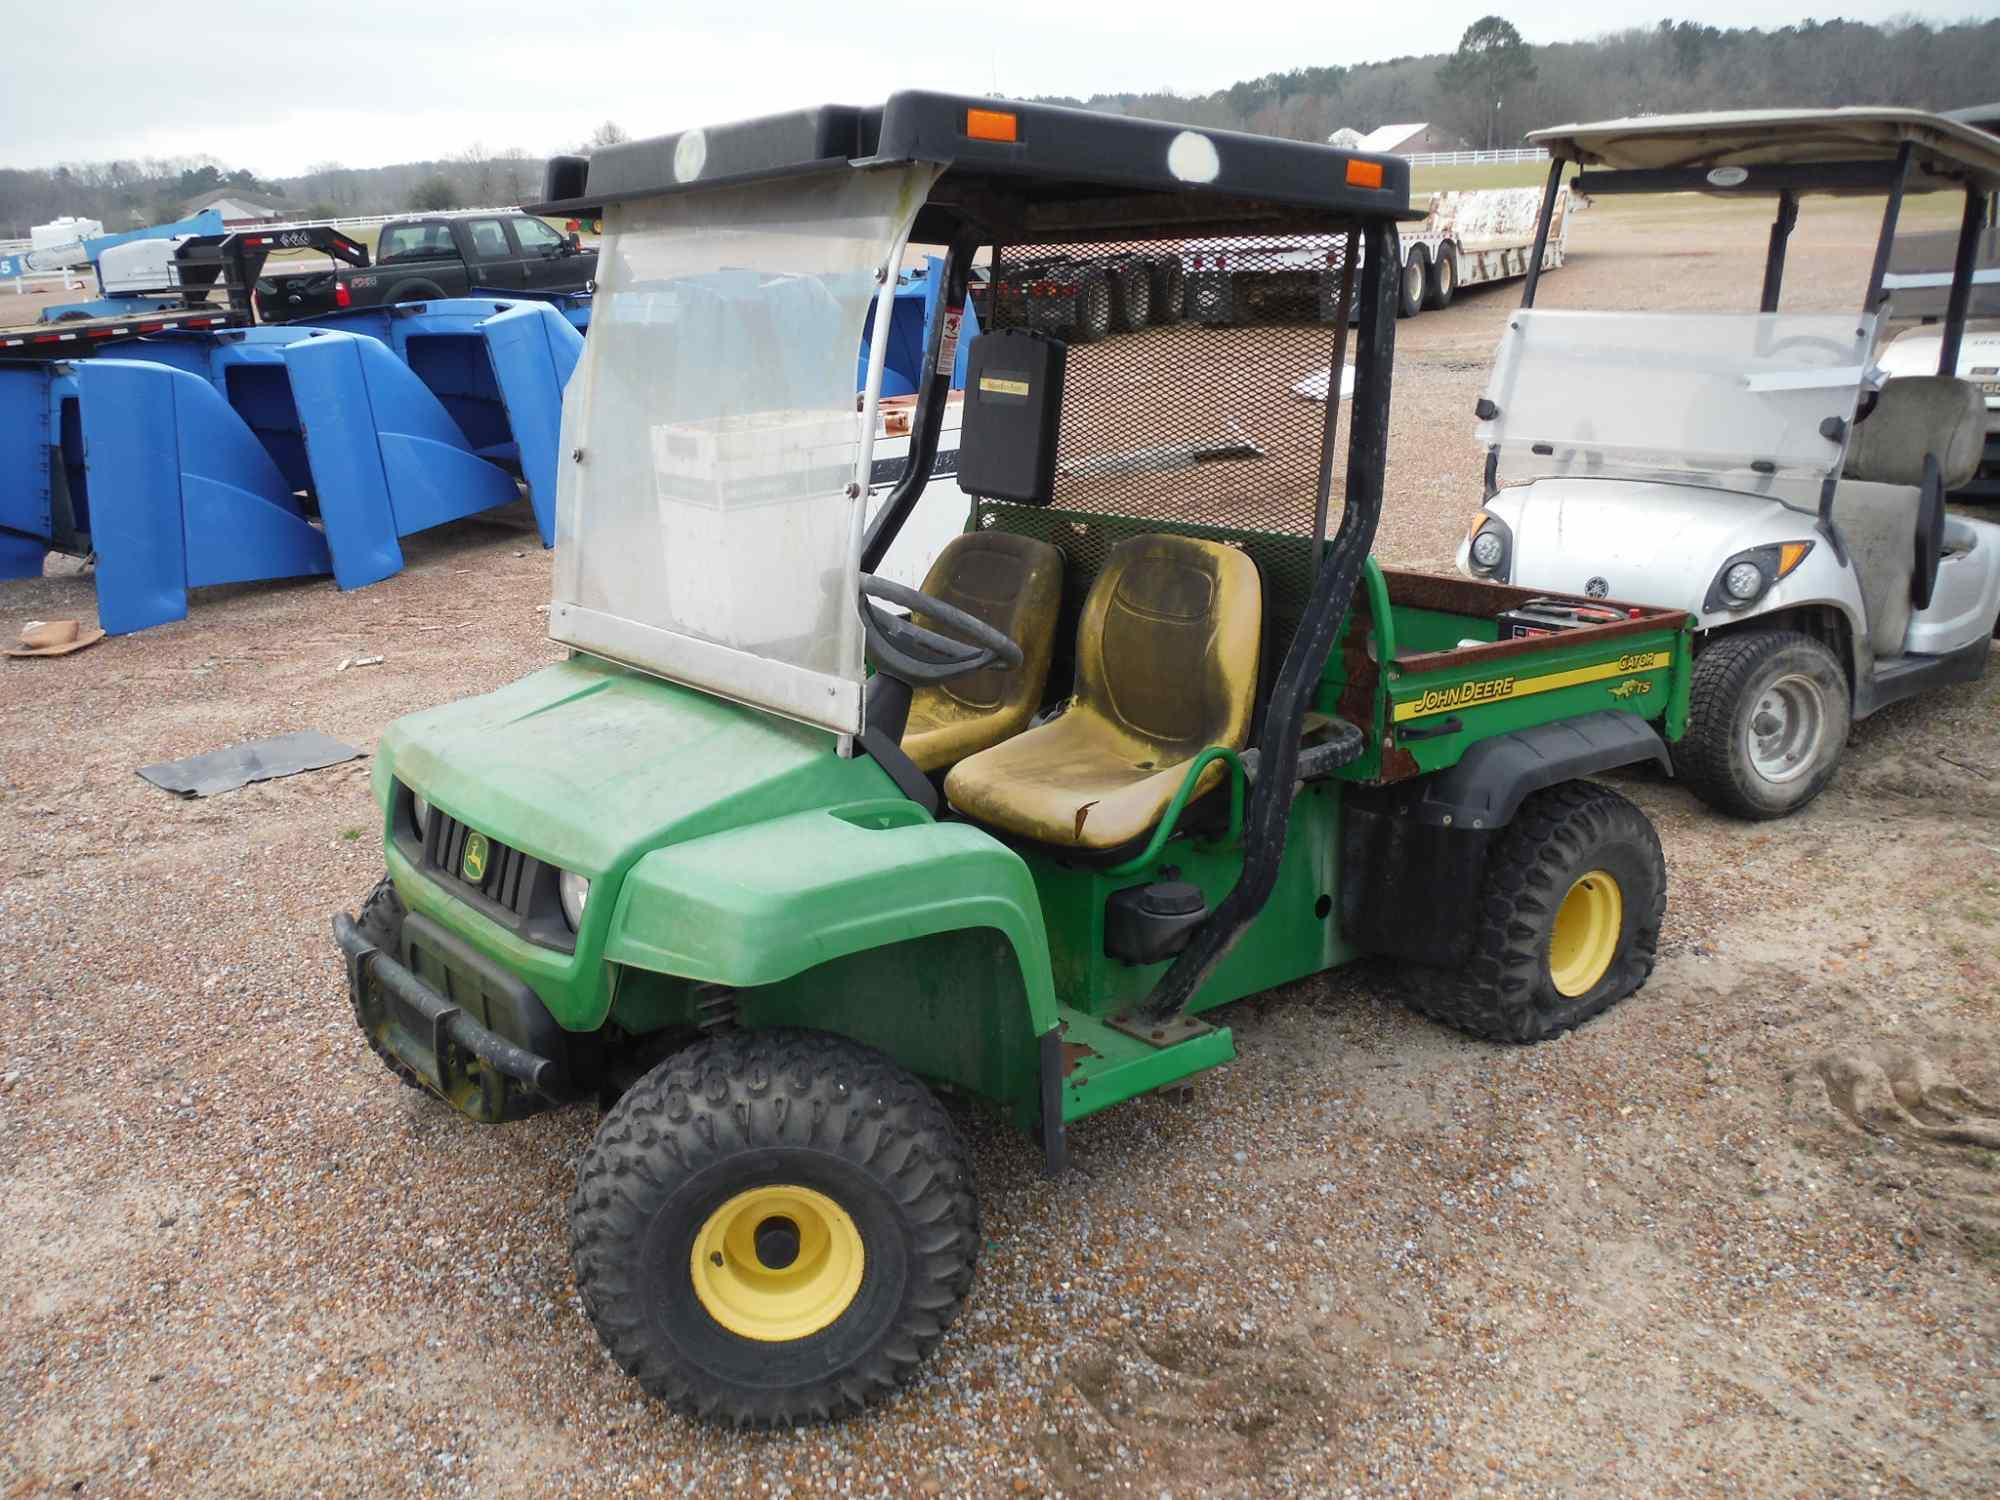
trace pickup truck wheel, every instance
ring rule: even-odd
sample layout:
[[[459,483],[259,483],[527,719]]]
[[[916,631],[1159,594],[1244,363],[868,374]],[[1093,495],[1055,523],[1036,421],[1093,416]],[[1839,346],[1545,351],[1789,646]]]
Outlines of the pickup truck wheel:
[[[571,1211],[571,1244],[577,1284],[589,1315],[611,1355],[648,1393],[692,1415],[758,1428],[850,1414],[884,1397],[916,1369],[960,1311],[981,1243],[969,1156],[952,1124],[928,1090],[881,1054],[844,1040],[792,1029],[727,1034],[697,1043],[647,1074],[607,1115],[579,1170]]]
[[[1488,1040],[1527,1044],[1548,1040],[1588,1020],[1643,986],[1653,969],[1665,903],[1666,877],[1660,841],[1647,815],[1620,794],[1591,782],[1568,782],[1530,795],[1495,843],[1483,878],[1471,954],[1460,970],[1422,970],[1413,977],[1412,1006],[1446,1024]]]
[[[1426,309],[1441,310],[1450,306],[1458,288],[1457,252],[1454,245],[1447,243],[1440,246],[1431,266],[1424,302]]]
[[[1404,265],[1398,291],[1396,316],[1401,320],[1416,316],[1424,308],[1429,278],[1429,258],[1423,246],[1414,247]]]
[[[355,919],[357,929],[372,945],[393,957],[400,959],[402,928],[406,912],[390,878],[384,875],[378,882],[362,905]],[[428,1094],[432,1093],[415,1072],[385,1049],[371,1033],[363,1032],[370,1049],[382,1062],[386,1068],[408,1086]]]
[[[391,290],[383,299],[384,304],[402,303],[444,299],[445,293],[433,283],[413,281],[400,284]]]
[[[1784,816],[1808,804],[1830,781],[1849,732],[1850,708],[1847,678],[1834,653],[1821,641],[1796,631],[1757,630],[1711,640],[1697,655],[1693,671],[1688,729],[1672,752],[1676,772],[1714,809],[1758,821]]]

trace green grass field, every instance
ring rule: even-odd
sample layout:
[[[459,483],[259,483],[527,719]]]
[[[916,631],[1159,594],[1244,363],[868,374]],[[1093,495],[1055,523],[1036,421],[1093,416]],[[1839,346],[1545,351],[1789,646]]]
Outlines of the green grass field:
[[[1476,166],[1414,168],[1412,172],[1412,198],[1438,191],[1538,186],[1546,182],[1547,162],[1525,162],[1516,164]]]

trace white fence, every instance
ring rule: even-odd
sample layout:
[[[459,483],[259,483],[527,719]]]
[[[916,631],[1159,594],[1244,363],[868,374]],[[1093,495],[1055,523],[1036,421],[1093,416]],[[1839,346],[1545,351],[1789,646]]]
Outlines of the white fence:
[[[1413,167],[1464,166],[1535,163],[1549,161],[1549,154],[1545,148],[1520,148],[1506,150],[1415,153],[1406,158]]]

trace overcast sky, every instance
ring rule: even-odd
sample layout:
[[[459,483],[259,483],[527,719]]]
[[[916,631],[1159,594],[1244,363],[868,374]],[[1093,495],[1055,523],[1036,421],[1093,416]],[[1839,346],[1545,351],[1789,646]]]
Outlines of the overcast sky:
[[[1724,26],[1779,26],[1816,12],[1874,21],[1914,10],[1936,21],[1991,15],[1996,0],[1855,0],[1819,7],[1810,0],[1593,0],[1405,0],[1381,5],[1332,0],[1246,5],[1225,0],[1150,0],[1120,4],[851,5],[810,0],[739,0],[733,4],[622,3],[618,0],[321,0],[207,0],[191,8],[153,0],[17,0],[0,41],[0,166],[33,167],[69,160],[208,153],[266,176],[290,175],[324,159],[362,167],[456,152],[475,142],[543,155],[579,140],[608,117],[638,136],[816,102],[868,103],[904,86],[1016,95],[1154,90],[1204,91],[1272,71],[1450,50],[1470,21],[1498,9],[1534,43],[1576,39],[1673,15]]]

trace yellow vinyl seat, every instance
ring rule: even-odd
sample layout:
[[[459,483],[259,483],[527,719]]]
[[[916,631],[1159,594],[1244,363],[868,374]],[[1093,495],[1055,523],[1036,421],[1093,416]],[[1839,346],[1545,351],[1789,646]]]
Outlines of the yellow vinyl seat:
[[[945,792],[954,809],[995,830],[1059,848],[1102,853],[1121,849],[1151,832],[1180,785],[1187,763],[1211,744],[1242,750],[1251,724],[1262,624],[1262,590],[1256,566],[1242,551],[1218,543],[1156,533],[1129,539],[1112,549],[1083,606],[1077,629],[1075,695],[1061,716],[958,763],[946,780]],[[1219,761],[1203,771],[1197,795],[1219,784],[1227,769]]]
[[[995,530],[963,533],[946,545],[928,572],[921,591],[1002,630],[1022,647],[1023,663],[1013,670],[989,668],[949,682],[915,689],[901,749],[926,774],[947,767],[1024,730],[1040,704],[1047,679],[1061,599],[1063,558],[1058,548],[1034,539]],[[916,624],[932,624],[918,613]]]

